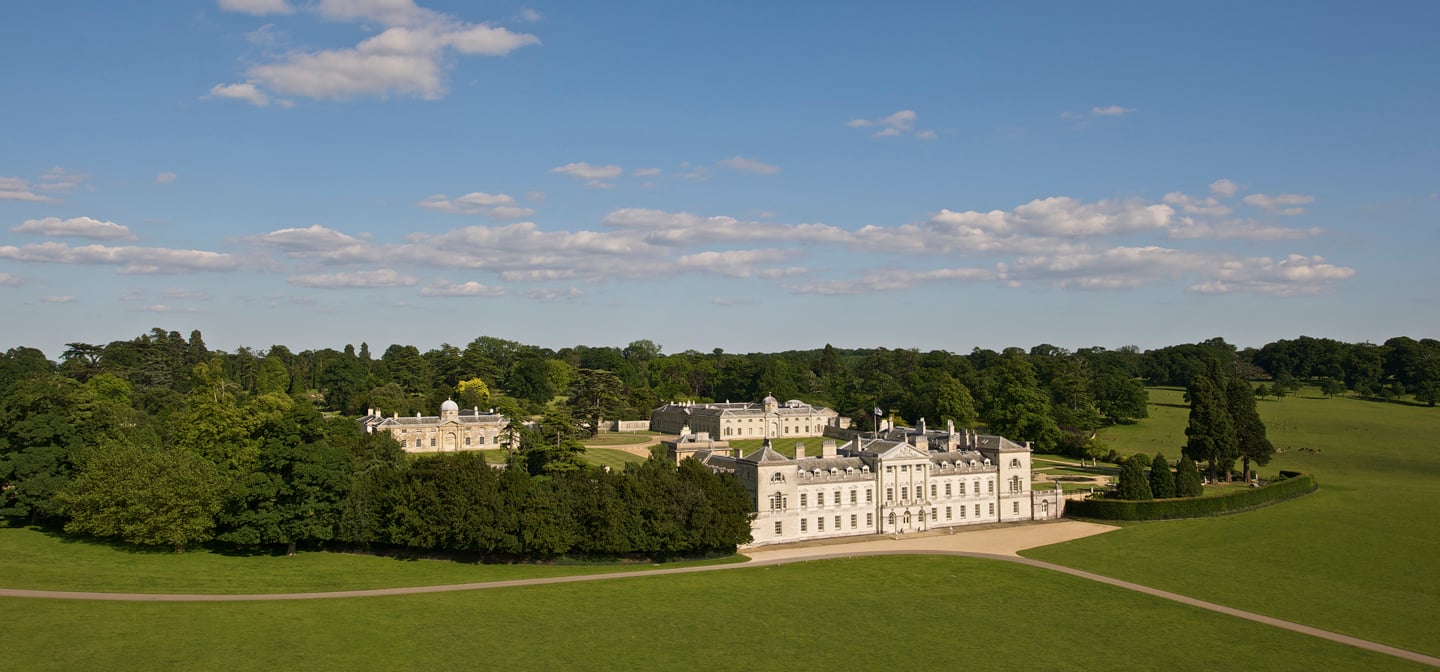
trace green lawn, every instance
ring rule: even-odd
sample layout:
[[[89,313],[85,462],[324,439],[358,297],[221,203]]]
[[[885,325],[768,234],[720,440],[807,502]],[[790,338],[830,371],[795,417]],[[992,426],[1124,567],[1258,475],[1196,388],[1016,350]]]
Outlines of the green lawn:
[[[613,449],[587,447],[583,457],[587,463],[597,466],[608,466],[616,470],[623,469],[626,464],[643,462],[646,458],[625,451]]]
[[[833,440],[838,445],[845,442],[821,437],[810,437],[808,438],[793,438],[771,439],[772,449],[787,457],[794,457],[796,444],[804,442],[806,450],[806,455],[812,457],[820,455],[824,440]],[[729,441],[731,448],[738,450],[740,455],[747,455],[759,449],[763,443],[764,439],[737,439]]]
[[[621,433],[601,433],[592,438],[583,439],[583,443],[587,446],[607,446],[641,444],[656,438],[657,434]]]
[[[1258,402],[1273,444],[1286,451],[1260,472],[1268,475],[1283,469],[1314,473],[1322,487],[1314,494],[1260,510],[1220,518],[1128,524],[1122,531],[1030,551],[1026,555],[1434,655],[1440,654],[1440,536],[1440,460],[1440,409],[1366,401],[1347,397],[1329,399],[1309,389],[1302,396]],[[1152,389],[1151,419],[1102,431],[1102,438],[1122,452],[1163,452],[1170,460],[1178,457],[1187,415],[1177,389]]]
[[[626,580],[397,597],[261,603],[118,603],[0,599],[0,608],[24,618],[11,618],[1,638],[7,668],[26,670],[283,669],[327,670],[530,669],[743,670],[1120,669],[1215,670],[1418,669],[1397,659],[1039,569],[964,558],[895,556]],[[831,623],[828,637],[815,631],[816,621]]]
[[[0,528],[0,587],[76,591],[216,594],[306,592],[449,584],[646,569],[656,567],[647,563],[508,565],[465,563],[436,560],[406,560],[355,554],[303,552],[292,558],[272,554],[246,555],[220,553],[198,549],[182,554],[151,550],[137,550],[124,545],[93,542],[28,529]],[[666,563],[664,567],[715,562]]]

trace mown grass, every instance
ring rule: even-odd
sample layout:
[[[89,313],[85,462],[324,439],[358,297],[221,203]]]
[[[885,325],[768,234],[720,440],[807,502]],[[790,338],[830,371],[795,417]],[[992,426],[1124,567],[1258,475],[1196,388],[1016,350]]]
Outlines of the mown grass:
[[[643,462],[647,458],[624,451],[613,449],[587,447],[583,457],[586,462],[598,467],[608,466],[616,470],[621,470],[628,464]]]
[[[75,538],[30,529],[0,528],[0,587],[72,591],[220,594],[308,592],[465,583],[650,569],[657,565],[647,563],[557,561],[549,564],[488,564],[322,552],[302,552],[293,557],[268,553],[244,554],[197,549],[181,554]],[[720,560],[668,563],[664,567],[744,561],[740,556]]]
[[[793,458],[795,453],[796,443],[803,443],[805,447],[805,454],[809,457],[820,456],[824,440],[836,441],[837,445],[845,442],[821,437],[791,438],[777,438],[771,439],[771,448],[783,456]],[[736,439],[728,441],[732,449],[738,450],[740,455],[747,455],[757,450],[762,446],[764,439]]]
[[[1440,435],[1440,411],[1408,405],[1379,403],[1346,397],[1326,398],[1309,389],[1300,396],[1258,403],[1273,443],[1284,452],[1260,472],[1273,474],[1282,469],[1316,474],[1320,491],[1283,504],[1228,517],[1128,524],[1118,532],[1025,552],[1026,556],[1064,564],[1216,602],[1435,655],[1440,653],[1440,517],[1440,456],[1435,437]],[[1188,413],[1181,407],[1181,390],[1151,389],[1151,418],[1133,426],[1118,426],[1102,432],[1102,438],[1124,453],[1163,451],[1168,459],[1177,459]]]
[[[654,439],[658,435],[651,433],[644,434],[634,433],[601,433],[593,437],[582,440],[586,446],[608,446],[642,444]]]
[[[7,667],[26,670],[283,669],[710,670],[1152,669],[1213,670],[1418,669],[1393,658],[1043,570],[964,558],[899,557],[854,559],[684,575],[415,596],[266,603],[117,603],[0,599],[0,608],[25,617],[12,619],[2,635]]]

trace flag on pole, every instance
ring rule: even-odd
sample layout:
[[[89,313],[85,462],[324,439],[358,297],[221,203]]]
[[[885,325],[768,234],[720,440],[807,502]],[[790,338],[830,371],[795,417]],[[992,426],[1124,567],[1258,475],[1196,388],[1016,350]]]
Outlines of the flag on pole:
[[[876,416],[880,416],[883,415],[882,410],[877,405],[873,410],[873,414]]]

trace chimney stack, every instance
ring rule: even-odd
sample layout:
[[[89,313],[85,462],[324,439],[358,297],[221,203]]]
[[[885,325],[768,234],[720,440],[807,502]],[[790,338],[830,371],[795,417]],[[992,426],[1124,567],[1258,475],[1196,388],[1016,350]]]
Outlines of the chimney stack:
[[[836,457],[837,451],[836,441],[827,439],[822,442],[822,457],[827,458],[831,458]]]
[[[794,458],[797,460],[804,459],[805,455],[805,443],[802,441],[796,441],[795,452]]]

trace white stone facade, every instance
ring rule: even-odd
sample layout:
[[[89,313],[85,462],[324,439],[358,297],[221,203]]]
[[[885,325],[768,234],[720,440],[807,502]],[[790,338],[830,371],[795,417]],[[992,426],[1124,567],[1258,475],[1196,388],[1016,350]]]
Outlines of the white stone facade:
[[[721,440],[756,438],[798,438],[822,436],[826,426],[849,428],[849,418],[843,418],[834,410],[823,407],[816,407],[798,400],[790,400],[782,404],[772,396],[768,396],[760,403],[712,403],[672,402],[653,410],[649,429],[667,434],[704,433]]]
[[[1002,437],[950,432],[924,432],[923,427],[916,431],[899,430],[874,438],[858,438],[838,447],[828,441],[820,456],[787,458],[767,446],[739,459],[720,455],[705,456],[706,464],[718,470],[732,470],[754,498],[757,513],[752,523],[752,546],[864,534],[898,534],[969,525],[1052,519],[1060,517],[1063,499],[1060,490],[1031,490],[1031,449]]]
[[[445,401],[438,416],[401,417],[396,414],[386,418],[373,409],[359,421],[365,432],[388,432],[398,441],[406,452],[419,453],[496,449],[501,448],[500,437],[509,420],[502,415],[492,413],[482,414],[478,408],[461,410],[454,401]]]

